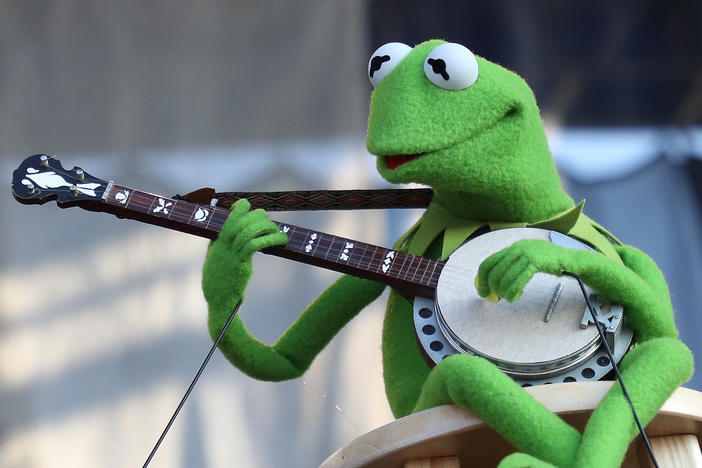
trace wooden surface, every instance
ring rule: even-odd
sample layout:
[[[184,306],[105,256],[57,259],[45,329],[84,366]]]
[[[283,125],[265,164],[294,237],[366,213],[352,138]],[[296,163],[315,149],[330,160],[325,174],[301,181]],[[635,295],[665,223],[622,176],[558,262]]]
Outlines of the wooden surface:
[[[692,434],[687,434],[683,435],[654,437],[650,439],[651,445],[658,463],[661,468],[702,468],[702,453],[700,447],[700,439],[696,436]],[[655,466],[651,460],[649,454],[642,443],[639,456],[641,462],[641,466],[652,468]]]
[[[411,460],[405,463],[403,468],[460,468],[460,461],[457,457],[451,456],[453,457],[427,458]]]
[[[379,468],[402,468],[407,461],[435,457],[458,456],[463,466],[478,467],[494,467],[502,458],[515,450],[508,442],[487,426],[480,418],[469,412],[453,405],[445,405],[410,415],[367,433],[340,449],[323,462],[320,468],[354,467]],[[524,389],[550,409],[579,430],[583,429],[591,412],[604,396],[613,382],[581,382],[531,387]],[[682,434],[691,434],[702,440],[702,393],[681,387],[663,406],[655,418],[646,428],[649,438]],[[629,449],[622,467],[639,467],[640,436],[636,438]]]

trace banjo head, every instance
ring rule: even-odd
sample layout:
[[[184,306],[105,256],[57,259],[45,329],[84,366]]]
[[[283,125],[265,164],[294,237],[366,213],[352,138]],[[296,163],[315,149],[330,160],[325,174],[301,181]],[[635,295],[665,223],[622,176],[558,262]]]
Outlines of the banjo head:
[[[515,378],[527,381],[565,374],[587,361],[600,360],[600,339],[595,326],[582,326],[584,314],[590,314],[577,281],[569,277],[559,277],[537,272],[526,286],[521,297],[513,303],[501,298],[497,303],[490,302],[479,296],[473,282],[482,261],[492,254],[509,246],[520,239],[542,239],[569,248],[592,250],[580,242],[556,232],[533,228],[509,228],[490,232],[470,240],[453,253],[447,261],[441,273],[436,290],[436,299],[430,306],[427,300],[415,299],[415,326],[420,340],[430,358],[435,362],[448,355],[458,353],[472,354],[484,357]],[[437,333],[427,339],[422,336],[423,331],[439,328]],[[615,359],[619,360],[627,347],[620,343],[619,347],[625,349]],[[627,346],[631,339],[631,331],[623,333],[628,337]],[[597,379],[606,373],[604,369],[600,369]],[[612,310],[622,307],[606,305]],[[441,336],[441,344],[436,342],[437,336]]]

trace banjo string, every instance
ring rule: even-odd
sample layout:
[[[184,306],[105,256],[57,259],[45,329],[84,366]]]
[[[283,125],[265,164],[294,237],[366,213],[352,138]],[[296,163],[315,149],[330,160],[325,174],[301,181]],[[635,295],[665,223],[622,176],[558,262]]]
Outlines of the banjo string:
[[[329,403],[334,407],[335,411],[345,418],[356,430],[359,433],[361,433],[361,429],[354,421],[341,407],[339,403],[334,400],[330,399],[328,394],[312,386],[306,381],[302,379],[301,385],[311,391],[323,400]]]
[[[194,377],[183,397],[160,436],[145,462],[142,468],[147,468],[147,467],[154,456],[175,420],[200,377],[217,347],[241,306],[241,300],[235,306],[219,335],[213,344]]]

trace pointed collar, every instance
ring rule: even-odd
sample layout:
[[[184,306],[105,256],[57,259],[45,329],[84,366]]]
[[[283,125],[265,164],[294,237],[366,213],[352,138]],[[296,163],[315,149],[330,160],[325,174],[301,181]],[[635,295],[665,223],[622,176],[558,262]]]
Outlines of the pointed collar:
[[[585,201],[583,200],[579,204],[548,219],[533,223],[517,222],[484,221],[470,220],[458,217],[445,208],[435,202],[431,202],[423,216],[408,232],[401,240],[406,239],[413,232],[415,233],[410,242],[408,252],[417,255],[422,255],[433,241],[443,232],[443,241],[441,259],[444,260],[474,233],[481,228],[486,226],[493,230],[515,227],[536,227],[553,230],[564,233],[569,233],[577,225],[582,213]]]

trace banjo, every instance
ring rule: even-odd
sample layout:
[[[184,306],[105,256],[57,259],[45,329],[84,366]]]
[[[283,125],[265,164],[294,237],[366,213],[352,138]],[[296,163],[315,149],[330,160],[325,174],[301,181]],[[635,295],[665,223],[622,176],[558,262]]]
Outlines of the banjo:
[[[410,254],[284,223],[275,222],[289,238],[287,245],[263,249],[265,253],[384,283],[412,301],[416,336],[427,362],[433,366],[449,355],[460,353],[478,355],[489,360],[523,386],[549,383],[599,380],[611,370],[611,361],[604,349],[602,338],[594,326],[582,292],[574,279],[537,273],[527,285],[520,299],[512,303],[502,300],[491,302],[480,297],[472,284],[480,264],[487,257],[521,239],[542,239],[566,248],[591,249],[578,241],[554,231],[532,228],[511,228],[494,231],[470,239],[444,262]],[[23,204],[42,204],[54,199],[61,208],[77,206],[87,210],[107,213],[211,239],[216,238],[229,214],[226,208],[153,194],[96,178],[79,168],[65,169],[58,159],[42,154],[27,157],[13,173],[12,190],[15,198]],[[615,361],[619,362],[632,343],[634,333],[624,320],[622,307],[598,296],[589,288],[587,292]]]

